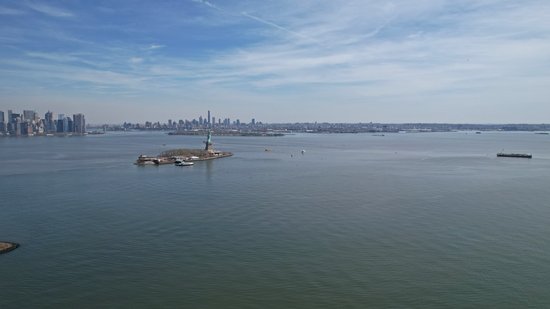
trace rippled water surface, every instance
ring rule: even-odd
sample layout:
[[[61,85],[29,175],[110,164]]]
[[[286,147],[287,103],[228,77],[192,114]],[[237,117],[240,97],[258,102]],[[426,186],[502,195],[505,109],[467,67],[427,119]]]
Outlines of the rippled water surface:
[[[505,308],[550,307],[550,137],[531,133],[491,133],[477,134],[457,132],[421,134],[290,135],[276,138],[238,137],[214,137],[215,148],[234,152],[235,156],[188,167],[139,167],[131,164],[140,153],[153,154],[175,147],[201,147],[204,137],[170,136],[159,133],[128,133],[81,137],[0,138],[0,240],[18,241],[22,247],[0,257],[0,308],[116,308],[249,308],[484,307]],[[534,159],[495,158],[500,150],[533,153]]]

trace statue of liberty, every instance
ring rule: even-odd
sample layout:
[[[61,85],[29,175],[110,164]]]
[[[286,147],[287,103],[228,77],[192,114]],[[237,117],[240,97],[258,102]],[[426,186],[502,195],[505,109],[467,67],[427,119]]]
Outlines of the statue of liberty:
[[[210,129],[208,132],[207,139],[205,142],[206,146],[205,147],[205,151],[207,151],[211,152],[212,150],[211,133]]]

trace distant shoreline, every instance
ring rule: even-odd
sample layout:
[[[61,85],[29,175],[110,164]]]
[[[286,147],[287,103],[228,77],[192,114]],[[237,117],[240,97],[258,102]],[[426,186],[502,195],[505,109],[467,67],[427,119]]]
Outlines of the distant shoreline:
[[[212,136],[259,137],[279,137],[296,134],[369,134],[414,133],[439,133],[474,132],[478,134],[496,132],[509,133],[520,132],[537,134],[538,135],[550,135],[550,125],[549,128],[539,129],[532,128],[530,129],[499,129],[495,128],[463,129],[407,128],[409,129],[365,129],[343,128],[322,128],[302,130],[296,129],[269,131],[250,132],[230,131],[212,131]],[[65,133],[22,135],[17,136],[0,133],[0,138],[18,138],[41,137],[77,137],[99,135],[105,135],[109,132],[116,133],[143,132],[157,132],[173,136],[181,135],[182,136],[201,136],[206,134],[207,130],[179,131],[173,131],[157,129],[145,130],[139,129],[129,129],[127,130],[109,130],[105,133],[95,131],[82,134],[76,133]]]
[[[0,132],[0,137],[9,137],[18,138],[25,137],[23,138],[30,137],[63,137],[80,136],[95,135],[96,133],[89,134],[87,133],[81,134],[83,133],[54,133],[42,134],[22,135],[2,134]]]
[[[252,125],[191,125],[157,124],[153,127],[147,126],[141,124],[105,125],[101,127],[105,131],[128,131],[149,132],[154,131],[167,132],[171,135],[200,135],[211,130],[213,135],[222,136],[282,136],[297,133],[391,133],[414,132],[441,132],[470,131],[531,132],[550,132],[550,124],[474,124],[432,123],[345,123],[312,122],[313,123],[304,122],[302,123],[267,123]],[[96,128],[92,126],[89,128]]]
[[[270,137],[274,137],[285,136],[285,134],[277,132],[254,132],[256,131],[248,132],[243,132],[235,131],[237,132],[227,131],[215,131],[211,131],[213,136],[253,136]],[[203,130],[198,131],[178,131],[166,133],[169,135],[188,135],[192,136],[199,135],[205,135],[207,131]]]

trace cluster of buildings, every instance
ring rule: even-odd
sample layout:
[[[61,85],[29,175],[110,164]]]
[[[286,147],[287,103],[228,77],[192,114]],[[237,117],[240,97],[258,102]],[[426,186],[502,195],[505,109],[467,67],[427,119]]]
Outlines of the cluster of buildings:
[[[239,132],[243,133],[258,132],[292,132],[315,133],[369,133],[428,132],[471,131],[550,131],[550,124],[463,124],[441,123],[344,123],[312,122],[290,123],[266,123],[258,122],[254,118],[249,122],[242,122],[238,119],[234,120],[227,118],[212,116],[209,110],[205,116],[201,115],[196,119],[174,121],[170,119],[166,122],[125,123],[121,125],[103,125],[104,130],[124,131],[129,130],[165,130],[185,134],[196,131],[213,130],[218,134]]]
[[[24,110],[23,113],[15,113],[8,109],[7,114],[0,110],[0,135],[7,136],[23,136],[65,134],[86,134],[86,129],[85,116],[82,114],[75,114],[71,117],[60,113],[55,120],[54,114],[48,111],[42,119],[35,111],[29,110]]]
[[[261,126],[262,122],[258,122],[253,118],[249,123],[245,122],[242,122],[238,119],[232,121],[230,118],[223,118],[221,117],[217,118],[208,111],[205,117],[201,115],[197,118],[190,120],[182,120],[174,121],[170,119],[165,123],[148,121],[144,123],[132,123],[126,122],[120,126],[107,126],[103,129],[110,130],[174,130],[179,131],[186,130],[209,129],[233,129],[247,127]]]

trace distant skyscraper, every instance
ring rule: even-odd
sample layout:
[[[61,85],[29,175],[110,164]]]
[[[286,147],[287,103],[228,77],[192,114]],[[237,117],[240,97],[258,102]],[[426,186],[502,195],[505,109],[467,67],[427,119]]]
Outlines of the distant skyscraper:
[[[12,114],[12,118],[13,117],[16,115],[13,125],[14,125],[14,132],[15,136],[20,136],[21,134],[22,128],[21,123],[21,119],[19,114]]]
[[[74,114],[73,117],[74,125],[73,123],[75,133],[82,134],[86,133],[86,131],[85,118],[83,114]]]
[[[209,109],[208,111],[208,117],[207,122],[209,126],[211,123],[211,114]]]
[[[45,114],[45,121],[44,119],[45,124],[45,128],[46,132],[50,133],[56,131],[55,124],[53,117],[53,113],[49,111]]]
[[[13,135],[17,135],[17,127],[16,123],[19,118],[19,122],[20,120],[20,115],[18,114],[13,113],[11,110],[8,110],[8,115],[7,124],[8,122],[7,128],[8,132]]]
[[[74,123],[71,117],[66,117],[67,126],[66,124],[66,127],[64,122],[64,128],[65,132],[74,132]]]
[[[257,124],[256,123],[255,118],[252,118],[251,123],[253,125]]]
[[[69,117],[64,117],[61,121],[60,119],[61,125],[61,132],[65,133],[72,132],[72,128],[73,122],[71,118]],[[59,129],[59,126],[58,127]]]
[[[56,132],[61,133],[65,132],[63,130],[64,117],[65,118],[64,114],[58,114],[58,120],[56,122]]]
[[[23,121],[30,121],[34,120],[35,116],[35,111],[29,110],[24,110],[23,113]]]
[[[4,118],[4,112],[2,111],[0,111],[0,132],[5,132],[6,130],[6,126]]]
[[[12,113],[11,112],[11,117],[9,121],[13,123],[17,123],[16,122],[19,117],[19,121],[21,121],[21,116],[20,114]]]
[[[22,135],[26,135],[28,136],[33,135],[33,129],[32,125],[30,121],[26,121],[21,123],[21,133]]]

